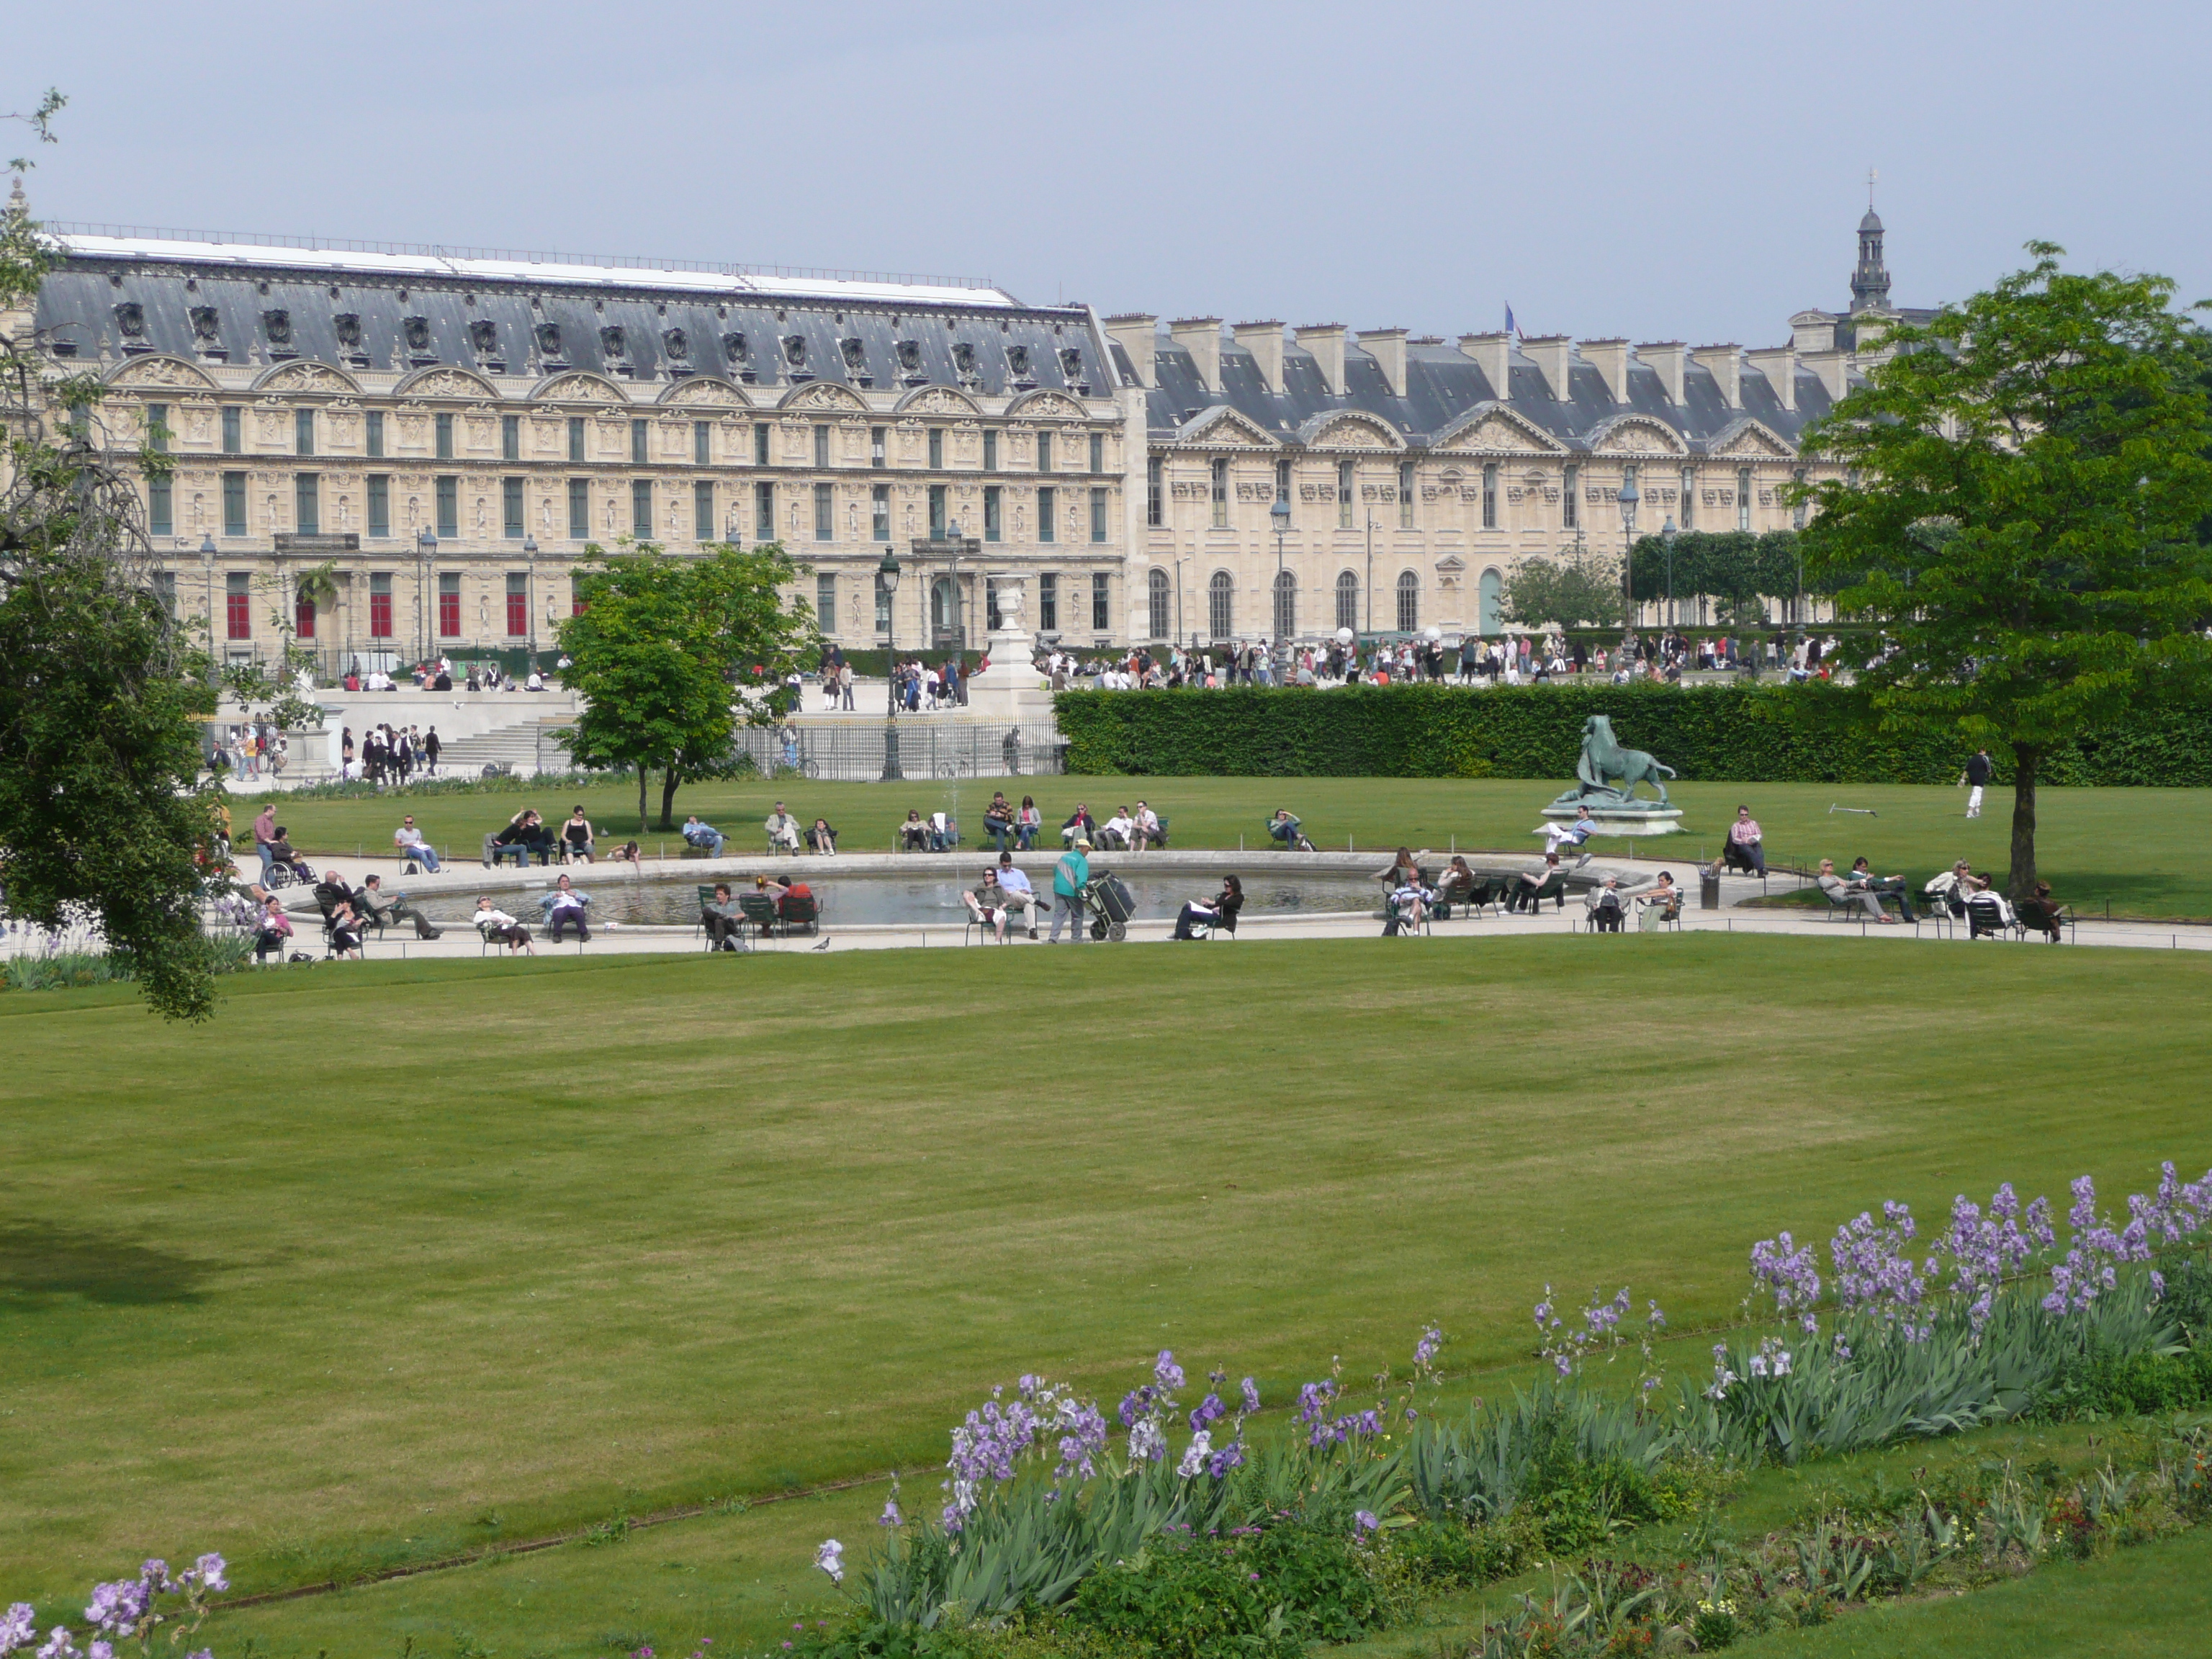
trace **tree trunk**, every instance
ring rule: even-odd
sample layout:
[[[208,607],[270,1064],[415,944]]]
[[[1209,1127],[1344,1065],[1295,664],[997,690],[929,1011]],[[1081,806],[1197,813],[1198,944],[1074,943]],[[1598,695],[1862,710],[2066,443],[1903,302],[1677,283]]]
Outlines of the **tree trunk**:
[[[638,767],[640,832],[641,836],[648,831],[647,808],[647,775],[646,765],[641,761]]]
[[[2038,878],[2035,848],[2036,792],[2042,750],[2037,746],[2016,743],[2013,745],[2016,766],[2011,837],[2010,871],[2008,890],[2014,902],[2033,896]]]
[[[673,830],[672,805],[679,784],[679,774],[678,769],[672,764],[665,769],[661,793],[661,802],[659,830],[669,831]]]

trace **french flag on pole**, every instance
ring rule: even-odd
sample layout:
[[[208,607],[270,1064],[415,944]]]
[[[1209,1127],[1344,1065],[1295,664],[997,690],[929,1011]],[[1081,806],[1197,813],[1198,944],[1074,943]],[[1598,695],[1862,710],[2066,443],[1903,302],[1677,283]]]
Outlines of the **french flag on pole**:
[[[1504,332],[1517,337],[1518,331],[1511,307],[1509,301],[1505,306]]]

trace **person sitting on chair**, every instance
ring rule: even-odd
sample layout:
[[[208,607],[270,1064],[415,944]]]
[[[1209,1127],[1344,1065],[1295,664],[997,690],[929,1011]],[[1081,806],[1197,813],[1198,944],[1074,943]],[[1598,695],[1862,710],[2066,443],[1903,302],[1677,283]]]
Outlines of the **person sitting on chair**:
[[[688,817],[680,834],[688,845],[706,850],[709,857],[720,858],[726,838],[722,832],[693,815]]]
[[[1901,875],[1877,878],[1871,871],[1868,859],[1863,856],[1855,860],[1849,878],[1851,883],[1863,884],[1867,890],[1877,896],[1877,903],[1881,896],[1890,896],[1897,902],[1901,919],[1909,924],[1917,920],[1910,904],[1905,878]]]
[[[817,817],[807,833],[807,839],[812,851],[818,854],[830,855],[836,852],[836,843],[837,832],[827,822],[825,818]]]
[[[800,831],[797,820],[787,811],[783,802],[776,801],[774,811],[764,823],[770,849],[796,854],[801,850]]]
[[[932,813],[927,826],[930,851],[940,853],[949,851],[958,840],[957,823],[945,811]]]
[[[1541,866],[1522,871],[1510,887],[1504,906],[1510,913],[1524,909],[1533,914],[1538,908],[1535,896],[1560,870],[1559,855],[1555,853],[1547,853]]]
[[[1171,938],[1187,941],[1197,938],[1196,927],[1235,933],[1237,916],[1244,900],[1240,878],[1232,873],[1224,877],[1221,892],[1210,901],[1190,901],[1182,905]]]
[[[402,856],[419,862],[425,871],[437,874],[440,866],[438,857],[433,848],[424,840],[411,814],[404,817],[402,825],[394,832],[393,840]]]
[[[797,899],[811,901],[813,896],[808,884],[802,881],[786,882],[771,875],[761,875],[755,878],[756,890],[768,897],[780,920],[789,920],[793,908],[788,901]]]
[[[1949,871],[1931,878],[1923,887],[1923,897],[1933,909],[1947,910],[1955,919],[1965,919],[1966,913],[1966,899],[1975,889],[1970,866],[1966,860],[1960,860]]]
[[[930,826],[922,819],[918,809],[910,809],[906,819],[899,828],[900,851],[922,851],[928,848]]]
[[[1085,804],[1079,803],[1071,817],[1064,822],[1060,831],[1064,845],[1072,846],[1079,839],[1095,841],[1097,826]]]
[[[510,955],[518,951],[534,956],[535,952],[530,933],[515,918],[494,908],[489,896],[479,896],[472,921],[486,940],[507,945]]]
[[[1148,844],[1155,848],[1164,847],[1166,834],[1157,815],[1145,800],[1139,799],[1133,817],[1131,835],[1131,850],[1141,854]]]
[[[1429,908],[1435,899],[1434,891],[1422,884],[1418,870],[1402,866],[1404,883],[1390,890],[1386,900],[1386,918],[1385,936],[1418,933],[1428,918]]]
[[[565,857],[573,861],[592,862],[595,836],[582,804],[574,805],[571,817],[562,827],[561,838]]]
[[[1014,862],[1011,852],[1002,852],[1000,856],[997,876],[1006,911],[1022,910],[1028,938],[1035,940],[1038,935],[1036,911],[1037,898],[1030,878]]]
[[[557,945],[561,941],[564,925],[574,927],[580,942],[589,942],[590,936],[586,909],[591,901],[589,896],[573,889],[569,878],[565,872],[557,878],[555,886],[539,899],[540,908],[548,915],[551,941]]]
[[[2051,885],[2046,882],[2039,880],[2031,896],[2020,902],[2015,909],[2018,921],[2028,928],[2045,933],[2052,944],[2061,943],[2064,919],[2059,907],[2052,898]]]
[[[441,937],[441,930],[433,926],[424,915],[408,902],[406,894],[398,894],[386,900],[381,890],[380,875],[373,872],[365,878],[363,887],[351,895],[357,912],[379,927],[411,919],[418,939],[435,939]]]
[[[1585,895],[1584,902],[1589,921],[1595,931],[1620,933],[1622,929],[1625,909],[1617,877],[1607,876],[1601,887],[1594,889]]]
[[[274,840],[269,845],[268,849],[271,863],[286,866],[298,884],[313,885],[316,880],[313,867],[289,845],[288,830],[282,825],[276,827]]]
[[[1742,868],[1763,878],[1766,875],[1763,849],[1763,832],[1747,804],[1739,805],[1735,819],[1730,825],[1724,847],[1725,861],[1728,865]]]
[[[985,811],[982,828],[995,851],[1005,851],[1014,828],[1013,819],[1014,811],[1003,792],[995,792],[991,802]]]
[[[1454,855],[1437,885],[1437,906],[1436,913],[1439,919],[1449,919],[1449,907],[1453,904],[1471,904],[1480,884],[1480,879],[1467,863],[1463,856]]]
[[[1886,925],[1894,925],[1894,921],[1883,911],[1879,897],[1862,883],[1850,881],[1836,873],[1832,860],[1823,858],[1819,864],[1817,884],[1832,903],[1844,908],[1863,909],[1872,921]]]
[[[313,889],[317,902],[329,924],[328,939],[331,955],[342,959],[349,956],[359,960],[362,953],[363,920],[354,904],[351,894],[334,870]]]
[[[1549,823],[1545,828],[1547,854],[1555,854],[1563,848],[1580,848],[1597,826],[1587,806],[1577,805],[1576,819],[1565,823]],[[1591,855],[1584,853],[1579,863],[1587,864]]]
[[[1005,943],[1008,908],[1004,893],[999,884],[997,866],[986,866],[976,886],[962,893],[963,902],[975,921],[985,928],[994,930],[1000,943]]]
[[[1030,850],[1042,827],[1042,817],[1032,796],[1025,795],[1014,819],[1015,843],[1017,850]]]
[[[1967,898],[1970,938],[1998,937],[2016,924],[2013,908],[1989,872],[1984,872],[1972,878],[1974,885]]]
[[[1102,850],[1128,850],[1134,824],[1127,805],[1117,807],[1115,814],[1098,828],[1098,845]]]
[[[742,910],[733,900],[731,890],[727,884],[718,884],[714,887],[712,902],[702,907],[702,921],[713,948],[719,951],[740,951],[744,917]]]
[[[1267,827],[1271,838],[1283,850],[1316,850],[1312,842],[1303,835],[1300,820],[1290,812],[1287,808],[1278,808]]]
[[[1681,912],[1682,890],[1674,885],[1669,872],[1662,870],[1653,887],[1638,896],[1639,927],[1643,931],[1656,931],[1664,923],[1677,919]]]
[[[294,936],[293,927],[278,899],[271,894],[265,900],[253,934],[254,954],[257,963],[273,951],[282,963],[287,942]]]

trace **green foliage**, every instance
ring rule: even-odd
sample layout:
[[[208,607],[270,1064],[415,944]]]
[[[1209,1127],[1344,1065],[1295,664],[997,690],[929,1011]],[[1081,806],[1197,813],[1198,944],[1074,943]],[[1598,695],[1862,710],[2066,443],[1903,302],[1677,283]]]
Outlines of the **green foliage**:
[[[1610,627],[1619,624],[1624,615],[1619,562],[1580,547],[1555,562],[1540,557],[1526,558],[1507,579],[1502,612],[1508,620],[1532,629],[1550,625]]]
[[[1755,623],[1762,619],[1761,595],[1783,599],[1799,592],[1798,535],[1784,529],[1756,535],[1747,532],[1683,532],[1675,537],[1671,560],[1672,592],[1677,601],[1702,596],[1717,602],[1723,622]],[[1663,602],[1669,591],[1669,560],[1664,537],[1648,534],[1637,539],[1632,551],[1632,579],[1635,598],[1644,603]],[[1826,594],[1833,590],[1832,572],[1823,585],[1815,586],[1813,574],[1805,575],[1805,592]]]

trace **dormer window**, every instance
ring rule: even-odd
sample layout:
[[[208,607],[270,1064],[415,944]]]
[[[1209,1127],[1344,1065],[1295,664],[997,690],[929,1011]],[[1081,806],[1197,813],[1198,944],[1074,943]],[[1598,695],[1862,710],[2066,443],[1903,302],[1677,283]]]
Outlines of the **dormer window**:
[[[841,341],[840,345],[844,365],[848,370],[857,372],[865,370],[866,364],[864,343],[859,337],[848,337]]]
[[[541,357],[550,360],[560,360],[564,356],[561,327],[557,323],[542,322],[534,325],[534,336],[537,347]]]
[[[603,354],[609,359],[621,359],[626,357],[626,334],[623,327],[619,325],[603,326],[599,331]]]
[[[741,364],[750,361],[749,345],[746,335],[741,331],[731,331],[724,334],[720,339],[726,360],[734,364]]]
[[[955,342],[951,349],[953,365],[957,374],[964,380],[975,375],[975,354],[974,344],[967,342]]]
[[[190,307],[189,315],[198,350],[201,356],[216,361],[227,361],[227,352],[220,342],[220,319],[218,311],[214,307],[200,306]]]
[[[1008,347],[1006,355],[1010,371],[1016,380],[1032,385],[1030,375],[1030,354],[1028,346],[1016,344]]]
[[[115,306],[113,309],[118,331],[124,339],[129,340],[141,338],[144,333],[143,307],[139,302],[124,302]]]
[[[1076,348],[1062,348],[1058,352],[1062,374],[1067,384],[1074,385],[1083,380],[1083,365],[1081,350]]]
[[[340,346],[349,350],[357,350],[362,343],[361,319],[357,313],[335,313],[332,319],[336,338]]]
[[[489,319],[474,319],[467,325],[472,350],[480,357],[495,356],[498,351],[498,331],[496,324]]]
[[[292,328],[288,309],[276,308],[263,312],[263,323],[266,338],[271,345],[281,346],[289,345],[292,339]]]
[[[403,337],[411,362],[418,367],[436,361],[432,349],[430,328],[427,318],[414,314],[403,319]]]
[[[911,374],[920,373],[921,366],[921,357],[919,342],[912,338],[897,341],[896,349],[897,362],[902,373]]]
[[[688,335],[682,328],[671,328],[664,331],[661,337],[665,353],[669,359],[679,362],[688,360],[690,350]]]
[[[803,335],[793,334],[784,337],[781,343],[785,359],[789,365],[794,368],[803,368],[806,362],[806,340]]]

